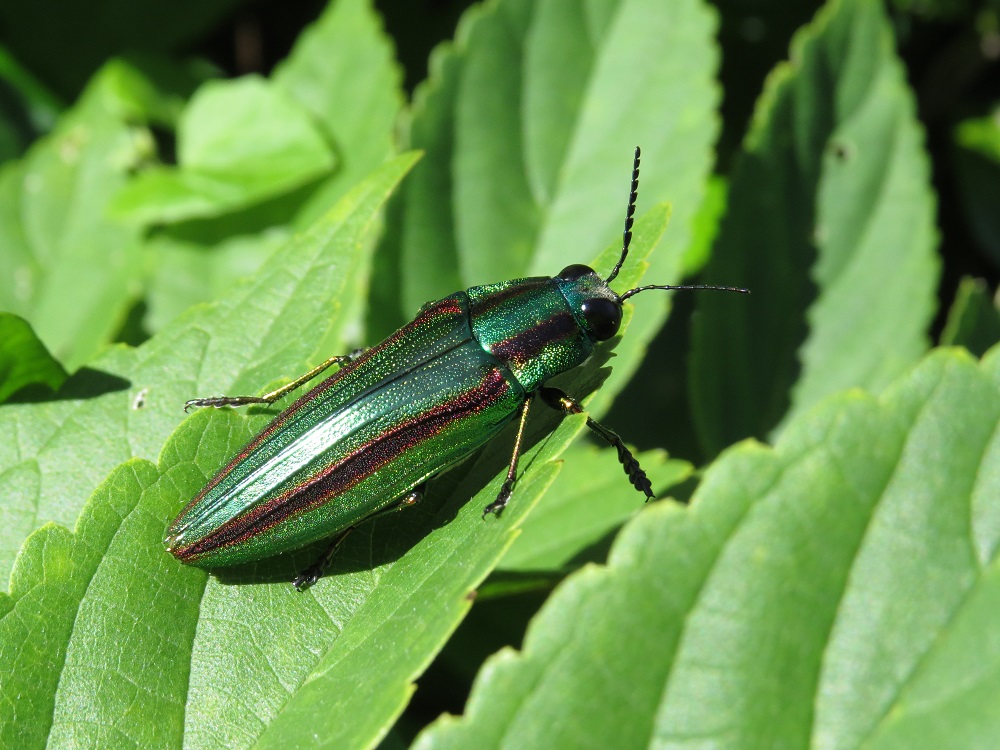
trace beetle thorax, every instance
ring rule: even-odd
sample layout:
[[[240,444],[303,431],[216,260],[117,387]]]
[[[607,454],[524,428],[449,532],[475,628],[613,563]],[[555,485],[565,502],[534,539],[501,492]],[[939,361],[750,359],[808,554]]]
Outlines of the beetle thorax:
[[[582,326],[556,279],[548,277],[534,277],[469,288],[470,312],[473,333],[483,347],[508,367],[525,391],[533,391],[551,377],[576,367],[588,358],[594,347],[594,340]]]

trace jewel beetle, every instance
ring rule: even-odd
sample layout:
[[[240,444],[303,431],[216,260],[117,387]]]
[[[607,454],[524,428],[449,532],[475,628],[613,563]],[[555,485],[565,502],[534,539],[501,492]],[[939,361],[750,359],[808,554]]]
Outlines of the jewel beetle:
[[[414,319],[374,347],[345,356],[335,356],[289,384],[263,396],[214,397],[189,400],[184,408],[271,404],[335,364],[340,368],[283,411],[193,498],[170,525],[163,540],[168,551],[183,563],[210,568],[258,560],[326,538],[332,542],[316,562],[292,581],[300,591],[319,579],[343,539],[359,524],[418,502],[428,481],[492,439],[509,422],[520,420],[506,477],[495,500],[482,513],[499,515],[513,493],[528,411],[536,400],[564,413],[582,413],[579,402],[546,382],[586,361],[598,343],[614,338],[620,328],[624,300],[650,289],[716,289],[747,293],[735,287],[648,285],[617,293],[610,288],[628,255],[638,187],[640,149],[636,147],[620,258],[604,280],[590,266],[571,264],[555,276],[518,279],[474,287],[425,305]],[[618,435],[589,417],[587,426],[615,449],[631,484],[649,499],[653,497],[649,480]]]

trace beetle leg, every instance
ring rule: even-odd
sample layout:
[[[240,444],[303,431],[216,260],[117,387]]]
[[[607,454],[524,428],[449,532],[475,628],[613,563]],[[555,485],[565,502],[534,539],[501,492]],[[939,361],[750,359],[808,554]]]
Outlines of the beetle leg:
[[[347,355],[335,355],[292,382],[262,396],[210,397],[193,399],[186,402],[184,406],[185,413],[192,407],[206,407],[241,406],[249,404],[272,404],[289,393],[315,377],[333,365],[338,364],[342,366],[356,359],[364,350],[358,349]]]
[[[328,547],[321,554],[314,563],[293,579],[292,583],[296,590],[300,592],[315,584],[322,576],[344,541],[357,526],[352,525],[339,532]],[[372,520],[380,516],[397,511],[416,504],[422,497],[426,488],[426,482],[423,482],[408,493],[389,505],[365,518],[362,522]]]
[[[619,436],[615,432],[587,416],[587,426],[605,441],[615,447],[618,457],[632,485],[647,496],[647,501],[655,497],[651,489],[651,484],[638,462]],[[585,413],[582,407],[578,402],[559,389],[550,387],[542,387],[539,392],[544,402],[551,407],[567,414],[574,414]]]
[[[344,541],[355,528],[355,526],[350,526],[340,532],[314,563],[304,570],[292,580],[292,584],[297,591],[302,592],[317,582],[321,577]]]
[[[499,516],[511,497],[514,486],[516,482],[517,468],[522,448],[523,435],[532,398],[530,395],[525,401],[521,408],[520,422],[508,471],[507,476],[496,499],[485,507],[482,514],[483,519],[491,513]]]

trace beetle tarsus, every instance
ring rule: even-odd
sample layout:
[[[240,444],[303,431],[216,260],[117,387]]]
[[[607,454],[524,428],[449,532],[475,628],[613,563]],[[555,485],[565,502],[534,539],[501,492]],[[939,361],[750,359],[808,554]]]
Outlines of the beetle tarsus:
[[[656,498],[652,491],[650,481],[634,456],[624,443],[618,434],[587,416],[587,426],[615,448],[617,452],[618,459],[631,483],[637,490],[645,494],[647,502]]]
[[[509,479],[504,482],[496,499],[485,507],[482,513],[482,517],[485,521],[486,515],[493,514],[499,517],[506,506],[512,494],[514,482]]]
[[[224,406],[241,406],[254,403],[269,403],[266,398],[249,396],[231,397],[222,396],[218,397],[213,397],[193,399],[186,402],[184,406],[184,411],[188,412],[191,407],[209,407],[220,408]]]
[[[302,592],[316,583],[323,575],[343,542],[355,527],[349,526],[338,534],[331,543],[321,554],[316,561],[293,579],[292,584],[297,591]]]
[[[241,396],[231,397],[225,396],[193,399],[186,402],[183,411],[188,412],[191,407],[212,407],[219,408],[225,406],[237,407],[252,404],[264,404],[271,405],[289,393],[315,377],[335,364],[343,366],[357,359],[366,350],[362,349],[356,349],[347,355],[338,355],[331,357],[302,376],[282,387],[261,396]]]
[[[624,444],[618,435],[588,418],[588,424],[593,430],[595,425],[599,428],[609,433],[613,439],[606,437],[617,450],[618,460],[622,465],[632,485],[646,495],[647,502],[656,498],[652,492],[651,483],[635,457]]]
[[[324,571],[319,569],[317,565],[313,565],[295,577],[292,582],[293,587],[299,592],[303,592],[317,582],[322,575]]]

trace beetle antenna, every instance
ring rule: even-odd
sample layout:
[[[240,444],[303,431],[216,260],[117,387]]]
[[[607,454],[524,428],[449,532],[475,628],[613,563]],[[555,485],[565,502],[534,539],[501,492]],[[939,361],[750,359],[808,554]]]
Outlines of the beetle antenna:
[[[630,189],[623,234],[623,246],[619,260],[609,276],[605,280],[605,284],[610,284],[617,276],[627,256],[632,234],[633,218],[637,197],[639,174],[640,158],[641,152],[638,145],[635,149]]]
[[[649,285],[632,289],[625,292],[619,296],[619,301],[623,302],[627,299],[641,292],[654,289],[665,290],[712,290],[727,291],[748,294],[750,293],[749,289],[743,288],[725,286],[705,285],[684,285],[680,286],[668,285]]]

